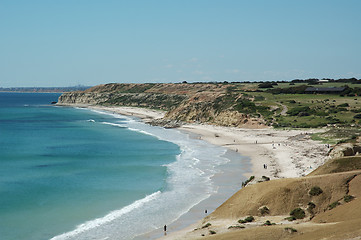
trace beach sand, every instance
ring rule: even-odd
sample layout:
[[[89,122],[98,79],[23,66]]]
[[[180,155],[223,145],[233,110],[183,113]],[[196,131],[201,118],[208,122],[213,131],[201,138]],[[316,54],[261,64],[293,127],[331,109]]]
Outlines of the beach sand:
[[[247,129],[200,124],[185,124],[179,130],[186,131],[194,134],[201,139],[215,145],[222,146],[249,158],[252,165],[251,171],[244,173],[245,177],[255,176],[257,180],[264,176],[270,177],[271,179],[300,177],[306,175],[321,165],[326,161],[329,149],[326,145],[316,141],[311,140],[310,134],[323,131],[319,129],[295,130],[277,130],[272,128],[256,129]],[[201,206],[193,207],[190,212],[195,211],[194,214],[190,214],[177,220],[176,227],[169,228],[168,234],[160,239],[185,239],[191,237],[189,233],[197,226],[199,226],[201,220],[204,216],[199,209],[204,209],[205,206],[212,206],[210,197],[206,203],[201,203]],[[165,115],[165,112],[140,108],[130,107],[108,107],[90,106],[90,108],[141,118],[145,122],[161,118]],[[153,239],[163,235],[161,228],[151,233],[135,239]],[[216,201],[219,205],[219,196]],[[227,178],[226,173],[222,178]]]
[[[329,149],[326,145],[311,139],[311,134],[317,132],[323,132],[319,129],[295,130],[279,130],[271,128],[255,129],[250,129],[218,126],[203,124],[186,124],[177,129],[197,134],[202,139],[212,144],[224,147],[239,153],[243,156],[250,157],[252,165],[252,171],[246,174],[249,176],[267,176],[273,178],[287,178],[298,177],[306,175],[324,163]],[[132,107],[104,107],[92,106],[91,108],[139,118],[146,122],[164,117],[165,113],[164,111]],[[268,169],[263,168],[265,163]]]

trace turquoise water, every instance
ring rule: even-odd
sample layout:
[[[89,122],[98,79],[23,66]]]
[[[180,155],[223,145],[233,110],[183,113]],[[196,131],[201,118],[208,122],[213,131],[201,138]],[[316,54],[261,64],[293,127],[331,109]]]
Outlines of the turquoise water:
[[[57,99],[60,94],[40,94],[0,93],[0,100],[0,233],[1,239],[46,239],[70,230],[78,224],[94,218],[100,217],[114,209],[118,209],[157,191],[162,191],[166,186],[167,168],[162,165],[175,161],[180,150],[178,146],[172,143],[160,140],[152,136],[103,123],[109,123],[122,121],[111,116],[70,108],[62,108],[45,105]]]
[[[213,146],[176,130],[149,126],[135,119],[107,112],[85,109],[53,106],[48,103],[57,100],[60,94],[18,93],[0,93],[0,239],[5,240],[35,240],[50,239],[54,240],[123,239],[144,239],[143,234],[148,233],[174,222],[199,203],[216,194],[221,186],[214,181],[213,176],[221,176],[223,172],[236,177],[224,185],[235,191],[239,189],[242,179],[242,158],[238,155],[233,157],[231,164],[224,148]]]

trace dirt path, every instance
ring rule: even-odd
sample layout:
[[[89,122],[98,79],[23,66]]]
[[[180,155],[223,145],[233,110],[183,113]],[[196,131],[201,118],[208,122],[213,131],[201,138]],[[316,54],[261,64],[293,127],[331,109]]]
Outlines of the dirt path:
[[[288,110],[287,106],[280,103],[279,103],[282,107],[283,109],[280,114],[280,115],[285,116]]]

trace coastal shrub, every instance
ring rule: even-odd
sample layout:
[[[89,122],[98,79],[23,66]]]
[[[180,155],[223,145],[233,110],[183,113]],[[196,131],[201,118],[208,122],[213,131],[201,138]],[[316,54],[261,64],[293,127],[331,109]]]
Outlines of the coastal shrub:
[[[234,226],[229,226],[228,229],[242,229],[246,227],[244,226],[242,226],[236,225]]]
[[[252,181],[255,177],[256,176],[251,176],[249,179],[244,182],[242,182],[242,186],[244,187],[247,186],[248,183]]]
[[[295,208],[297,209],[293,209],[290,213],[291,216],[297,219],[303,219],[305,217],[305,213],[303,209],[299,208]]]
[[[286,217],[285,220],[292,221],[296,220],[296,218],[292,216],[288,217]]]
[[[353,117],[353,118],[357,119],[361,119],[361,114],[358,114]]]
[[[263,224],[268,226],[272,225],[270,221],[268,220]]]
[[[338,107],[342,108],[349,107],[349,104],[348,103],[344,103],[337,106]]]
[[[343,108],[339,107],[337,110],[339,111],[337,112],[348,111],[347,108]]]
[[[296,107],[291,109],[287,111],[287,114],[291,116],[301,116],[299,115],[305,116],[309,116],[309,115],[314,113],[314,110],[313,110],[307,106],[302,106],[300,107]]]
[[[309,195],[313,196],[317,196],[321,194],[322,192],[323,194],[323,190],[318,186],[314,186],[314,188],[313,186],[309,192]]]
[[[242,98],[238,98],[240,99],[237,99],[236,103],[233,107],[234,110],[242,113],[246,113],[248,114],[255,113],[257,112],[257,108],[255,104],[251,101],[247,99]]]
[[[284,230],[290,233],[294,233],[298,231],[297,230],[291,227],[288,227],[284,228]]]
[[[311,214],[314,214],[313,210],[316,206],[313,202],[309,202],[308,205],[307,211]]]
[[[244,219],[241,219],[237,221],[240,223],[246,223],[254,221],[254,217],[253,216],[249,216]]]
[[[351,112],[357,113],[361,113],[361,108],[357,109],[352,109]]]
[[[265,181],[270,181],[270,178],[266,176],[262,176],[262,179]]]
[[[209,230],[209,232],[212,236],[213,235],[217,233],[213,230]]]
[[[263,96],[255,96],[254,99],[256,101],[261,101],[265,100],[265,97]]]
[[[254,221],[254,217],[253,216],[249,216],[244,219],[246,222],[250,222]]]
[[[326,117],[326,119],[327,120],[329,124],[334,124],[342,122],[340,120],[340,119],[330,116]]]
[[[273,88],[273,84],[269,82],[262,82],[264,83],[261,83],[257,86],[260,88]]]
[[[260,211],[261,215],[265,215],[270,213],[269,209],[267,208],[269,207],[263,206],[264,207],[260,208]]]
[[[202,227],[202,228],[206,228],[211,226],[211,223],[208,223],[203,226]]]
[[[276,225],[276,223],[272,223],[268,220],[262,225],[267,226]]]
[[[309,210],[310,209],[314,209],[316,206],[313,202],[309,202],[308,205]]]
[[[351,195],[345,195],[344,197],[344,201],[347,203],[353,200],[355,197]]]
[[[334,202],[328,206],[329,210],[330,210],[338,206],[339,204],[340,206],[340,202],[336,201]]]

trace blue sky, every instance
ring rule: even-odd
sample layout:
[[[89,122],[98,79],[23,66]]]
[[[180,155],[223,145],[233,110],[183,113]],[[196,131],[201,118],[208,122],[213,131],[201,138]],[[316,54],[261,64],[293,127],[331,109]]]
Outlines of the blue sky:
[[[199,0],[131,0],[126,1],[98,0],[23,0],[0,0],[0,87],[35,86],[49,87],[54,86],[94,85],[112,82],[164,82],[286,80],[312,78],[335,78],[352,77],[361,78],[361,1],[357,0]]]

